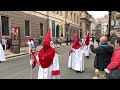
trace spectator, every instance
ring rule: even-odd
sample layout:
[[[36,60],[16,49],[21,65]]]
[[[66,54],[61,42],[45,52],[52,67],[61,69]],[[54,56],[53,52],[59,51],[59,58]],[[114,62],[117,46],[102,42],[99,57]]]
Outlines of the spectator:
[[[10,49],[10,38],[8,38],[7,41],[8,49]]]
[[[105,72],[110,73],[109,72],[110,71],[116,69],[120,69],[120,37],[116,37],[118,38],[115,40],[115,47],[116,49],[112,56],[110,64],[109,64],[105,70]],[[119,76],[120,76],[120,75],[119,74]],[[113,78],[112,77],[112,79],[113,79]],[[119,79],[120,79],[120,78],[119,77]],[[108,71],[108,72],[107,72],[107,71]]]
[[[56,47],[59,42],[58,41],[58,36],[56,39]]]
[[[38,41],[39,45],[43,44],[42,43],[42,41],[41,36]]]
[[[13,48],[12,42],[12,38],[10,38],[10,52],[12,52]]]
[[[96,39],[96,41],[98,44],[99,47],[100,38],[99,35]]]
[[[59,40],[60,45],[61,47],[62,41],[61,37]]]
[[[70,44],[72,44],[72,38],[70,36]]]
[[[4,37],[2,37],[2,44],[3,50],[6,50],[6,41]]]
[[[115,46],[115,41],[117,37],[117,36],[113,30],[111,31],[110,32],[110,38],[109,39],[112,45]]]
[[[95,39],[95,38],[92,34],[92,38],[91,36],[92,39],[93,44]]]
[[[38,45],[38,42],[36,38],[34,37],[34,38],[33,40],[35,51]]]
[[[95,53],[96,53],[95,59],[94,62],[94,68],[98,69],[98,75],[100,75],[96,78],[101,79],[106,79],[106,73],[104,71],[105,67],[106,69],[107,67],[110,62],[112,55],[113,51],[113,47],[108,45],[107,42],[107,37],[104,36],[100,38],[100,44],[102,45],[98,46],[100,47],[94,48],[93,42],[92,42],[90,47],[92,52]]]

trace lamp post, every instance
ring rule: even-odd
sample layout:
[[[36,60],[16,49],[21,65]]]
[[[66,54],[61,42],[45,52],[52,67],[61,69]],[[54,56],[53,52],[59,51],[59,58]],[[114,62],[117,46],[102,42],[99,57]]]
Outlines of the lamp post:
[[[68,28],[70,24],[70,23],[67,24],[66,22],[66,26],[67,36],[66,45],[68,45]]]
[[[109,24],[108,33],[108,37],[110,37],[110,33],[111,27],[111,11],[109,11]]]

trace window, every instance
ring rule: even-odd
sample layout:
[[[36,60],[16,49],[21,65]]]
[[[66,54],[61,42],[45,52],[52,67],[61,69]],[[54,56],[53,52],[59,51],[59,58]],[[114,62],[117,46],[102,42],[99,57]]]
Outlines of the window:
[[[80,18],[82,16],[80,12]]]
[[[40,35],[43,36],[43,25],[44,24],[40,23]]]
[[[5,36],[9,36],[9,18],[4,16],[1,16],[2,28],[2,35]]]
[[[74,30],[74,35],[75,33],[75,28]]]
[[[77,24],[79,19],[77,15]]]
[[[30,28],[29,21],[25,20],[25,36],[30,36]]]
[[[59,11],[56,11],[57,14],[59,14]]]
[[[76,19],[76,13],[74,13],[74,23]]]
[[[52,12],[55,13],[55,11]]]
[[[62,15],[62,11],[60,11],[60,15]]]
[[[81,28],[82,27],[82,23],[80,23]]]
[[[71,13],[71,21],[72,19],[72,11]]]
[[[55,21],[52,21],[52,37],[55,37]]]
[[[68,11],[66,11],[66,18],[68,18]]]

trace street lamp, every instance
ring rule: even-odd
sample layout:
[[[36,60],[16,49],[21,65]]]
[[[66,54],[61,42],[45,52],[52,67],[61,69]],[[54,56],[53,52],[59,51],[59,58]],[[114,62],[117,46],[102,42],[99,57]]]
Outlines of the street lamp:
[[[66,45],[68,45],[68,28],[70,24],[70,23],[67,24],[66,22],[66,26],[67,36]]]
[[[111,11],[109,11],[109,26],[108,33],[108,37],[110,37],[110,33],[111,27]]]

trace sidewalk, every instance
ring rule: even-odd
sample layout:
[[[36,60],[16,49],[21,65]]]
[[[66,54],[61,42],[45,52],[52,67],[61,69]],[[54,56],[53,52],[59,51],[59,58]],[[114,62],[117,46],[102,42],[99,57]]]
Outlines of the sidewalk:
[[[20,53],[19,54],[15,54],[13,53],[9,51],[11,50],[6,50],[4,51],[5,57],[6,59],[18,56],[30,54],[28,52],[28,47],[21,47],[20,49]],[[43,46],[38,46],[37,49],[37,51],[41,51],[40,50],[42,47]],[[55,48],[59,48],[62,47],[58,44],[57,43],[57,47],[55,43]],[[62,46],[66,46],[66,43],[63,43]]]

